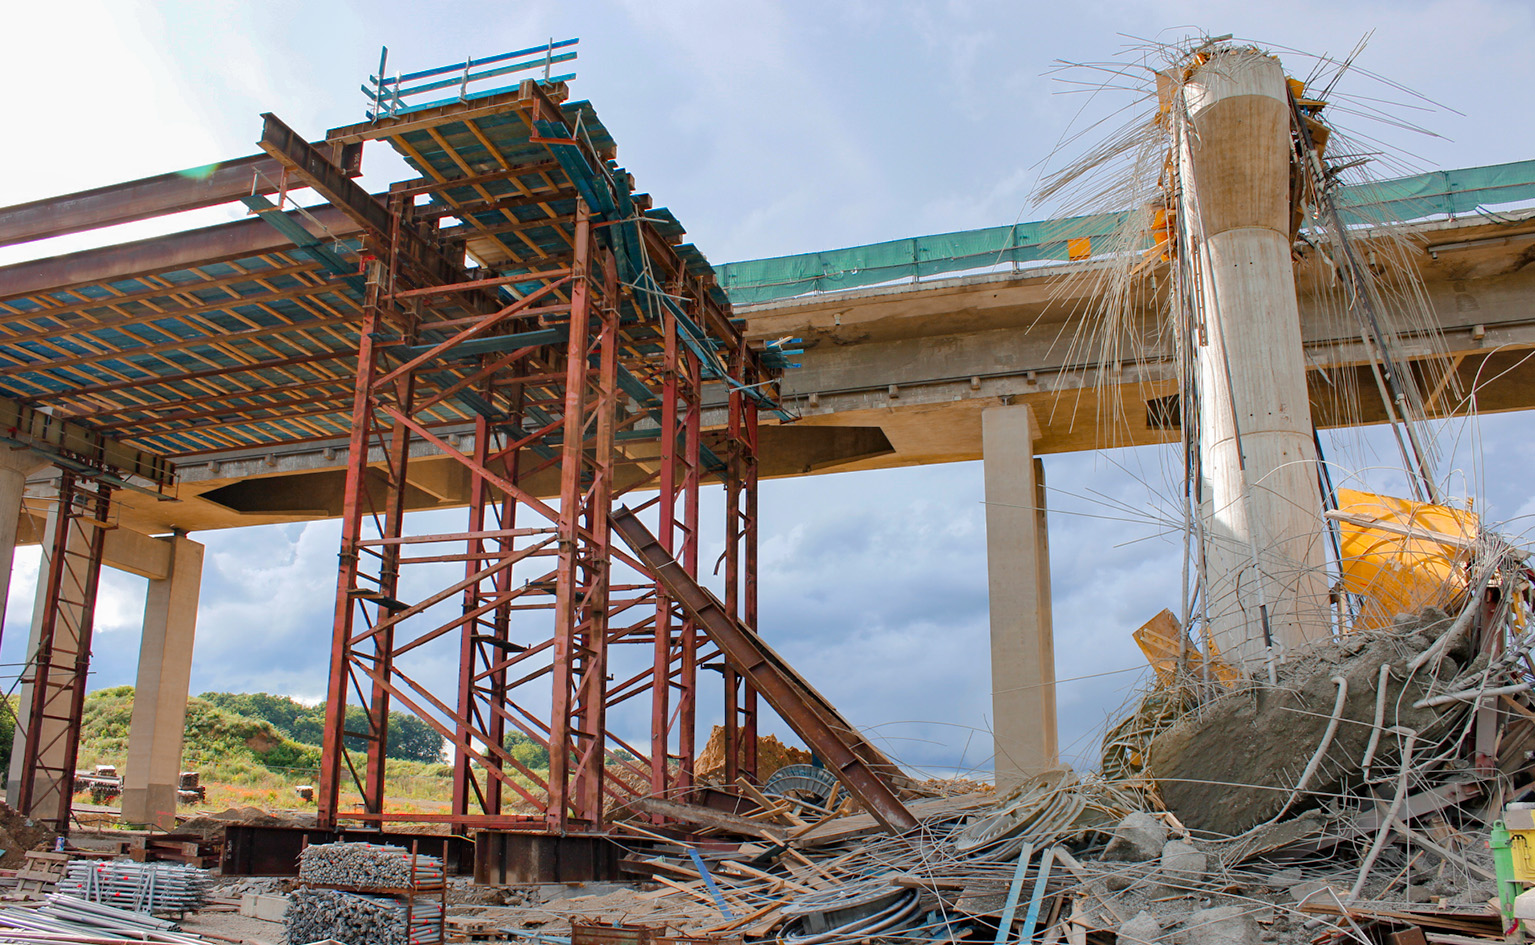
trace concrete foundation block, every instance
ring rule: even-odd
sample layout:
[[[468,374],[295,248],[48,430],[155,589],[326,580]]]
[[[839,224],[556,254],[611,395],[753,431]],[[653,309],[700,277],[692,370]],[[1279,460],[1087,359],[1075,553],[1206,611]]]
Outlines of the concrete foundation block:
[[[287,896],[256,894],[246,894],[241,898],[240,915],[270,922],[279,923],[283,921],[289,902]]]

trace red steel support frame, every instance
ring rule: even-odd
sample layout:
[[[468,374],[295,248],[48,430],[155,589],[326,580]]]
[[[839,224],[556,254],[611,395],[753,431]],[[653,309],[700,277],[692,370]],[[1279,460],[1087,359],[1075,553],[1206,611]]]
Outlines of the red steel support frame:
[[[754,630],[757,625],[758,481],[758,404],[739,388],[729,393],[727,440],[728,457],[725,478],[726,505],[725,604],[727,611],[745,626]],[[726,660],[724,669],[726,781],[733,784],[739,776],[755,781],[757,777],[758,716],[757,693],[749,682]],[[743,353],[732,366],[747,387],[758,380],[752,364]]]
[[[702,389],[699,360],[680,343],[677,319],[669,313],[665,316],[665,392],[662,405],[659,510],[659,532],[662,545],[696,579],[698,571],[701,462]],[[691,789],[696,755],[695,741],[700,637],[696,627],[657,584],[654,626],[654,661],[652,669],[651,793],[658,797]],[[675,778],[671,771],[671,759],[677,764]]]
[[[601,828],[613,803],[689,789],[693,784],[700,667],[715,653],[690,617],[641,562],[613,544],[610,518],[617,499],[636,490],[655,490],[643,505],[688,576],[697,578],[701,546],[700,489],[714,477],[727,489],[727,584],[736,618],[754,628],[756,607],[756,400],[744,390],[763,379],[759,354],[747,346],[711,278],[644,221],[624,220],[601,216],[574,192],[558,217],[530,223],[558,256],[491,277],[454,270],[453,255],[429,228],[442,211],[415,212],[416,190],[376,205],[270,116],[261,146],[357,220],[369,263],[358,349],[318,806],[320,822],[445,821],[459,829],[520,829],[561,833]],[[455,758],[451,811],[427,814],[387,809],[390,712],[410,712],[443,736]],[[467,483],[467,520],[462,531],[414,530],[405,510],[409,491],[452,478]],[[756,695],[725,658],[730,738],[755,747]],[[717,455],[704,445],[704,380],[729,390],[729,425]],[[557,163],[533,158],[534,163],[505,165],[506,174],[550,175]],[[754,773],[755,758],[733,751],[729,774]],[[552,147],[584,148],[575,137],[529,138]],[[439,677],[444,662],[457,665],[451,692]],[[545,121],[558,107],[544,102],[531,117]]]
[[[31,688],[17,797],[19,810],[65,834],[69,831],[74,779],[92,639],[94,612],[106,529],[110,527],[110,487],[99,482],[92,489],[67,471],[61,474],[46,563],[45,593],[40,616],[37,647],[30,656]]]
[[[700,360],[678,340],[676,318],[663,319],[661,357],[624,357],[633,376],[645,375],[657,390],[659,410],[620,409],[630,399],[619,386],[621,294],[613,251],[600,241],[583,204],[573,227],[574,262],[559,284],[568,294],[568,320],[545,320],[565,328],[566,342],[479,355],[473,376],[480,400],[497,408],[465,434],[439,434],[421,412],[444,396],[445,385],[429,378],[439,361],[395,353],[420,351],[421,332],[444,324],[470,336],[539,302],[535,295],[491,313],[433,312],[430,300],[448,295],[412,290],[388,245],[370,267],[349,449],[327,718],[318,801],[322,822],[445,819],[457,826],[564,831],[599,827],[610,801],[691,784],[700,636],[674,603],[659,599],[653,580],[612,549],[608,517],[615,498],[634,488],[661,487],[656,500],[677,548],[697,573],[699,491],[702,479],[702,388]],[[452,812],[441,816],[387,811],[385,765],[391,707],[415,713],[444,736],[455,752]],[[463,466],[470,482],[466,532],[412,536],[402,515],[414,448],[426,443]],[[617,449],[618,434],[659,413],[663,457],[652,473],[637,472]],[[456,692],[444,699],[409,667],[411,656],[452,642],[458,663]],[[608,710],[648,692],[652,713],[649,742],[628,743],[608,729]],[[413,565],[462,563],[462,578],[442,591],[407,600]],[[611,683],[610,645],[644,642],[652,651],[643,673]],[[540,500],[525,482],[557,473],[557,501]],[[615,563],[635,578],[622,586],[612,582]],[[446,544],[462,550],[418,554],[416,548]],[[351,720],[361,731],[348,731],[347,704],[364,709]],[[547,772],[525,752],[547,751]],[[387,336],[401,341],[387,352],[378,340]],[[636,622],[610,617],[653,613]],[[436,353],[451,359],[452,344]]]

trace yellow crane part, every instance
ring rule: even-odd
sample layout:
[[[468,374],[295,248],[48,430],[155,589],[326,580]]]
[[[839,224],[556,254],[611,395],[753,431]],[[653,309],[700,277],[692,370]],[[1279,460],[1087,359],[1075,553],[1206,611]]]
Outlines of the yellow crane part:
[[[1478,535],[1479,519],[1474,513],[1439,505],[1340,488],[1337,511],[1326,514],[1340,525],[1341,566],[1343,589],[1360,596],[1362,605],[1353,629],[1390,629],[1397,614],[1413,613],[1429,606],[1444,606],[1466,589],[1467,575],[1465,566]]]

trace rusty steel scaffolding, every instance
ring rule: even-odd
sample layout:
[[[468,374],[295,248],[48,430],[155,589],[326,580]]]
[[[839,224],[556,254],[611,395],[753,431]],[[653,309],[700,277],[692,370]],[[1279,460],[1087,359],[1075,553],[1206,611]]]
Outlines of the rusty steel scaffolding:
[[[69,828],[81,720],[88,678],[95,608],[106,531],[110,527],[111,485],[81,480],[71,471],[60,473],[57,500],[51,512],[45,538],[44,583],[39,612],[34,618],[36,641],[22,677],[27,699],[19,728],[23,733],[16,807],[64,834]]]
[[[362,254],[368,262],[343,504],[341,550],[318,805],[322,827],[342,821],[445,820],[460,828],[540,829],[558,833],[601,827],[607,807],[635,796],[674,793],[693,784],[700,670],[709,663],[724,674],[727,775],[755,775],[756,694],[634,558],[614,546],[608,519],[617,501],[638,490],[655,491],[640,503],[692,577],[699,578],[701,485],[718,480],[727,495],[722,583],[734,613],[750,627],[756,620],[757,419],[765,372],[759,352],[747,347],[706,267],[690,265],[647,218],[622,173],[564,123],[570,118],[534,87],[513,105],[526,110],[523,158],[479,133],[478,178],[521,183],[500,196],[480,186],[457,207],[463,179],[424,180],[394,193],[385,222],[365,227]],[[531,202],[527,175],[540,176],[549,191],[539,203],[570,208],[533,221],[555,250],[497,277],[476,279],[430,264],[446,256],[424,233],[415,196],[426,195],[472,223]],[[441,733],[455,754],[452,812],[435,815],[385,810],[388,718],[394,708],[413,713]],[[405,514],[422,454],[438,464],[431,474],[467,477],[469,502],[463,531],[412,533]],[[296,178],[344,204],[348,195],[322,156],[280,133],[270,118],[266,146]],[[649,696],[649,741],[622,738],[607,724],[610,710]],[[452,643],[458,667],[456,692],[439,692],[417,667]],[[725,429],[704,434],[705,393],[711,383],[723,393]],[[432,411],[450,399],[475,406],[472,427],[445,421]],[[388,133],[408,118],[374,122],[365,133],[412,152],[409,138]],[[530,744],[548,752],[547,774],[513,750]],[[367,731],[347,732],[347,705],[362,707]],[[451,115],[443,115],[432,137],[452,149]],[[614,661],[614,648],[633,644],[644,661]],[[462,565],[446,585],[443,565]],[[500,167],[485,168],[486,155],[500,155]],[[503,220],[497,235],[519,235]]]
[[[723,718],[725,777],[755,777],[758,710],[755,685],[677,596],[714,579],[734,620],[756,632],[758,413],[789,419],[774,398],[785,351],[749,346],[709,263],[614,160],[615,144],[587,102],[569,102],[563,81],[546,79],[414,106],[402,98],[314,144],[266,114],[257,154],[208,174],[169,175],[60,199],[84,209],[53,225],[43,204],[0,209],[0,243],[240,199],[252,220],[0,269],[1,336],[20,395],[49,399],[48,411],[0,400],[1,436],[67,468],[61,487],[19,748],[22,809],[66,828],[103,537],[115,489],[161,495],[175,474],[167,460],[308,444],[332,458],[345,442],[345,481],[317,486],[316,505],[342,518],[318,801],[321,826],[438,820],[464,828],[576,832],[600,827],[615,802],[694,789],[701,720]],[[452,808],[435,814],[386,809],[390,712],[417,715],[452,746]],[[615,543],[609,521],[622,502],[648,520],[675,572],[664,589],[653,567]],[[367,142],[388,145],[419,175],[372,195],[356,183]],[[703,521],[701,491],[718,484],[726,507],[721,521]],[[720,672],[721,706],[703,705],[705,671]],[[289,193],[308,189],[329,204],[294,209]],[[460,526],[441,523],[459,503],[468,507]],[[54,409],[102,428],[53,418]]]

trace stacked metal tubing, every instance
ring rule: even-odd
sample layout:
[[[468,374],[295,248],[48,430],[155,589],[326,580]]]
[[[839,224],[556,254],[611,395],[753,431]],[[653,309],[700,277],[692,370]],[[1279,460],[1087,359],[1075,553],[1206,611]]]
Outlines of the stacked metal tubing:
[[[355,945],[432,945],[443,941],[443,904],[433,900],[422,900],[412,904],[397,898],[318,888],[296,890],[291,894],[284,918],[284,929],[287,943],[294,945],[331,939]]]
[[[307,846],[300,854],[300,881],[322,887],[297,889],[291,896],[284,918],[285,936],[291,945],[326,939],[384,945],[432,945],[443,941],[446,909],[445,892],[446,875],[441,859],[408,851],[402,847],[362,842],[342,842]]]
[[[103,862],[76,860],[67,863],[65,875],[58,883],[58,891],[87,900],[144,913],[192,911],[202,907],[210,884],[208,870],[172,863],[142,863],[130,860],[118,860]]]
[[[145,914],[128,911],[62,894],[52,894],[42,908],[0,908],[0,942],[27,942],[36,941],[110,943],[125,942],[152,942],[176,945],[202,945],[206,940],[198,936],[178,932],[176,924]]]
[[[399,846],[357,842],[310,845],[300,853],[299,878],[305,882],[336,886],[402,889],[435,889],[443,884],[445,877],[442,861],[435,857],[412,853]]]

